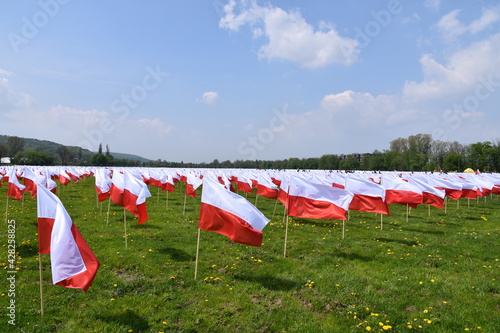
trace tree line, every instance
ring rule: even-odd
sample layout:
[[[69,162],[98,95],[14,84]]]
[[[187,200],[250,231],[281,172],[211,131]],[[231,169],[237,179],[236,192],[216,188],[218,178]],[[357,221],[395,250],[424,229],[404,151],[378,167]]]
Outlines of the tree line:
[[[108,144],[104,153],[100,143],[97,153],[90,155],[78,148],[60,145],[55,153],[37,149],[25,149],[25,139],[13,136],[8,138],[6,144],[0,144],[0,157],[11,156],[11,164],[40,165],[81,165],[104,166],[139,166],[162,167],[205,168],[240,168],[263,169],[311,169],[334,170],[364,170],[385,171],[389,170],[410,171],[429,171],[460,172],[467,168],[484,172],[500,172],[500,143],[487,141],[464,145],[455,141],[451,142],[435,140],[428,134],[417,134],[404,138],[398,138],[391,141],[388,149],[381,151],[376,150],[371,153],[328,154],[315,158],[291,158],[280,160],[250,160],[220,161],[216,158],[211,162],[194,163],[174,162],[159,159],[155,161],[144,162],[126,159],[117,159],[112,156]]]

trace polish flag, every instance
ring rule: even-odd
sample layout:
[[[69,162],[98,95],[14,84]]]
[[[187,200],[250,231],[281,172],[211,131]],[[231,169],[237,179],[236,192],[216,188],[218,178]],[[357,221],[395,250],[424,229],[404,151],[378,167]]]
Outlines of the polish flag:
[[[61,168],[59,171],[59,174],[58,179],[61,184],[65,185],[69,184],[71,180],[70,177],[65,170]]]
[[[185,194],[192,197],[196,198],[197,197],[196,193],[196,189],[202,184],[202,180],[197,176],[193,174],[190,173],[186,175],[186,185]]]
[[[83,238],[71,219],[60,200],[56,196],[43,186],[39,186],[37,198],[38,214],[38,222],[39,254],[50,254],[53,284],[69,288],[75,288],[87,291],[94,279],[99,266],[99,262]]]
[[[429,177],[425,177],[428,183],[429,184],[439,189],[444,190],[445,190],[446,194],[446,196],[454,200],[458,200],[462,195],[462,186],[460,183],[456,182],[446,179],[438,177],[432,176],[427,176]]]
[[[294,175],[290,180],[288,196],[288,215],[297,217],[317,219],[329,219],[346,220],[346,214],[353,199],[354,195],[347,190],[323,184],[316,184]]]
[[[288,202],[289,196],[290,180],[290,176],[286,174],[285,173],[281,179],[281,180],[278,197],[276,198],[286,207],[284,208],[288,209],[289,201]]]
[[[112,182],[111,178],[109,174],[109,169],[99,168],[97,169],[96,169],[94,174],[95,180],[95,187],[98,194],[98,201],[101,202],[108,198],[111,194],[110,189],[111,191]]]
[[[427,183],[424,179],[417,177],[409,177],[408,182],[415,185],[421,189],[423,197],[423,203],[433,206],[442,210],[444,206],[444,199],[446,194],[445,190],[438,189],[431,185]]]
[[[37,181],[37,177],[36,176],[30,168],[24,167],[22,170],[22,176],[24,179],[24,185],[26,186],[25,190],[29,192],[32,199],[33,198],[37,195],[37,185],[36,187]]]
[[[252,194],[253,193],[252,182],[252,181],[242,174],[239,174],[236,178],[235,183],[236,181],[238,191],[241,191]]]
[[[218,233],[227,236],[234,242],[259,247],[262,245],[262,231],[269,221],[257,208],[241,196],[228,190],[220,184],[204,177],[200,210],[199,227],[201,229]]]
[[[370,180],[355,176],[346,177],[345,188],[354,194],[354,197],[348,209],[359,211],[378,213],[389,215],[389,210],[386,202],[385,201],[385,191],[384,187],[371,181]]]
[[[257,195],[258,195],[273,199],[277,199],[279,192],[278,186],[275,185],[267,173],[266,173],[262,171],[259,174],[258,178],[257,191]]]
[[[26,186],[19,183],[18,179],[16,175],[15,168],[11,168],[8,172],[6,177],[8,177],[8,196],[17,200],[20,201],[22,200],[23,193],[26,188]]]
[[[392,204],[396,203],[409,206],[415,209],[418,205],[423,203],[423,195],[421,190],[416,186],[400,178],[387,175],[383,175],[382,178],[382,184],[386,192],[385,196],[387,204]]]
[[[171,193],[175,191],[175,180],[173,176],[170,172],[167,172],[163,175],[165,175],[165,181],[162,186],[162,190],[167,191]]]
[[[110,189],[110,195],[112,202],[120,206],[124,206],[124,202],[123,195],[125,186],[124,183],[124,177],[123,173],[118,171],[119,170],[114,170],[113,172],[111,188]]]
[[[128,171],[125,171],[123,175],[124,182],[123,201],[123,207],[129,211],[135,216],[139,218],[138,224],[142,224],[144,222],[148,220],[148,216],[146,204],[146,197],[152,197],[147,186],[143,181]]]

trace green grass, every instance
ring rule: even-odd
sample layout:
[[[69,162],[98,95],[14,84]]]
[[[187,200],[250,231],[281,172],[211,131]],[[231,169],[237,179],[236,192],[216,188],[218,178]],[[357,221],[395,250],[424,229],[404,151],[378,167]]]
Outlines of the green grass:
[[[500,201],[497,196],[472,201],[448,202],[447,211],[431,208],[431,218],[426,205],[412,211],[406,223],[406,206],[391,205],[391,216],[384,216],[382,229],[379,215],[352,211],[342,240],[342,221],[313,220],[289,218],[287,257],[283,257],[285,232],[282,204],[269,199],[259,197],[257,206],[271,221],[264,231],[264,243],[261,249],[234,243],[224,236],[201,230],[198,277],[194,280],[199,200],[188,197],[186,211],[183,216],[183,184],[170,195],[166,209],[166,193],[151,187],[152,196],[147,202],[150,220],[139,226],[131,214],[127,213],[128,250],[124,240],[123,208],[111,203],[110,225],[106,225],[107,201],[97,207],[93,177],[60,189],[58,194],[74,222],[102,264],[89,292],[51,285],[50,257],[42,256],[43,269],[44,317],[40,316],[40,291],[37,247],[36,200],[25,195],[24,210],[21,202],[9,199],[9,219],[16,220],[17,230],[16,325],[8,325],[6,316],[8,301],[6,272],[1,279],[2,332],[364,332],[370,327],[372,332],[460,332],[464,331],[497,332],[500,325],[499,238]],[[0,261],[7,273],[7,225],[3,222]],[[0,189],[3,206],[7,199],[5,186]],[[255,203],[255,195],[247,195],[250,202]]]

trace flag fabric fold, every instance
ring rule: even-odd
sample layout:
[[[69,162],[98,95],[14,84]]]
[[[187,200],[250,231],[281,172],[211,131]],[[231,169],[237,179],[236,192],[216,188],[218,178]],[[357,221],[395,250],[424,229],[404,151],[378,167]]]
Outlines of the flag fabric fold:
[[[146,184],[141,180],[133,175],[131,172],[125,171],[123,175],[124,181],[123,203],[124,208],[131,212],[134,216],[138,217],[138,224],[142,224],[144,222],[148,220],[148,216],[146,204],[146,198],[152,196]]]
[[[204,177],[200,210],[199,227],[201,229],[218,233],[226,236],[235,242],[258,247],[262,246],[262,231],[269,221],[260,211],[243,197],[235,193],[228,190],[222,185]]]
[[[347,190],[322,184],[315,184],[297,176],[293,176],[290,181],[288,195],[288,215],[298,217],[317,219],[329,219],[346,220],[346,214],[354,195]]]
[[[99,266],[99,262],[89,247],[72,221],[59,198],[43,186],[39,186],[37,194],[38,226],[39,248],[39,253],[44,254],[50,254],[53,284],[69,288],[75,288],[87,291],[95,278]]]
[[[382,186],[367,179],[363,179],[360,177],[351,176],[346,178],[345,188],[354,194],[353,200],[351,202],[349,209],[359,211],[378,213],[389,215],[389,209],[385,200],[385,190]]]

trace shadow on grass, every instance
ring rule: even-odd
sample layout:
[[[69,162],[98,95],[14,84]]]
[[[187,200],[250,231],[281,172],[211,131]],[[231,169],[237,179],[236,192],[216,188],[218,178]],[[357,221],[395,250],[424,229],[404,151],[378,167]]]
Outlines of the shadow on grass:
[[[300,283],[292,280],[280,278],[274,276],[268,275],[235,275],[235,279],[242,280],[240,281],[255,282],[261,284],[265,288],[274,291],[288,291],[298,289],[301,285]]]
[[[402,228],[403,230],[408,231],[412,231],[420,233],[430,234],[437,235],[442,235],[446,234],[442,231],[437,231],[423,230],[411,228]]]
[[[129,328],[135,332],[140,331],[145,331],[149,329],[149,325],[147,320],[143,317],[140,316],[135,312],[127,308],[124,312],[110,315],[101,315],[96,318],[103,321],[110,323],[117,323],[121,325],[125,326]]]
[[[135,223],[133,225],[131,222],[130,226],[131,228],[142,229],[162,229],[161,227],[157,225],[150,224],[149,225],[147,221],[142,224],[138,224],[136,220],[135,219]],[[128,222],[128,217],[127,219],[127,224]]]
[[[380,238],[376,238],[376,240],[381,242],[390,243],[392,242],[401,244],[409,246],[415,246],[419,244],[419,243],[415,241],[403,240],[396,239],[392,239],[381,237]]]
[[[179,262],[185,262],[189,261],[190,262],[195,260],[195,256],[191,255],[185,251],[184,250],[176,249],[178,248],[166,247],[168,248],[163,248],[158,250],[159,253],[168,255],[172,260]]]
[[[347,253],[338,251],[336,252],[331,253],[331,256],[342,258],[350,260],[360,260],[366,262],[374,261],[373,260],[373,258],[366,256],[360,255],[356,253]]]
[[[38,244],[36,243],[34,244],[22,244],[17,246],[16,249],[18,251],[18,255],[21,257],[27,258],[28,257],[34,257],[38,256]]]

